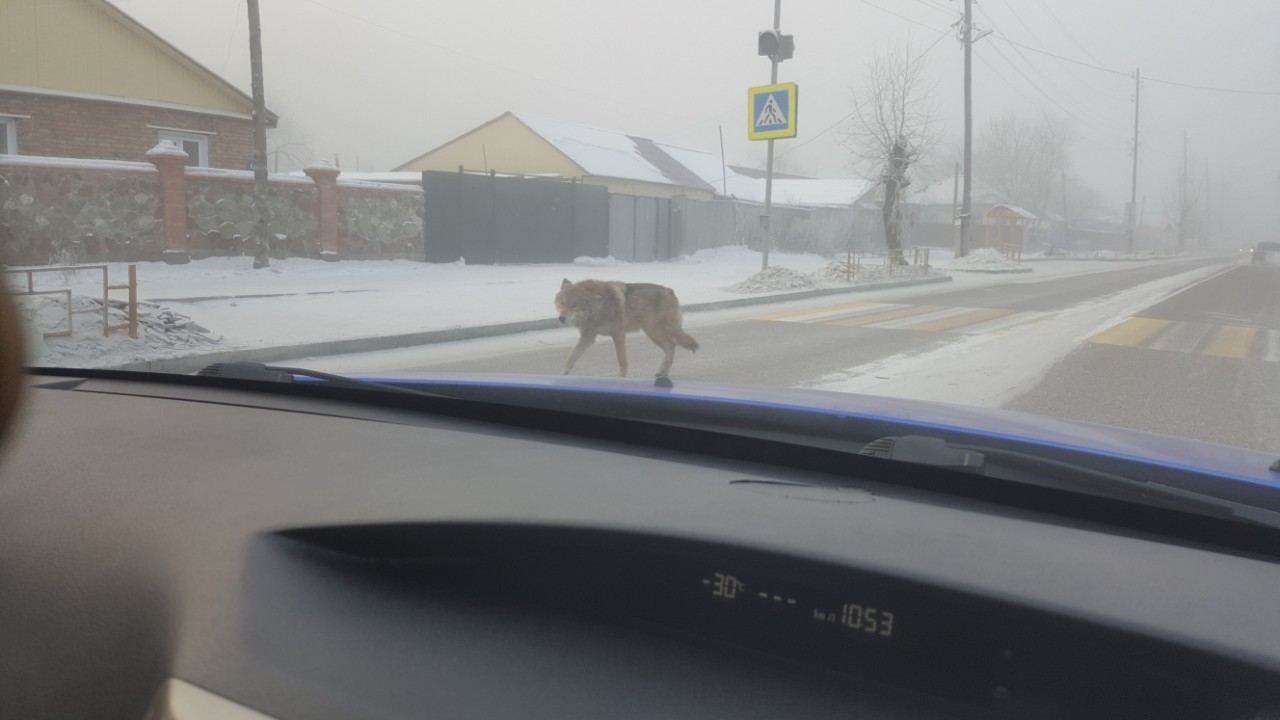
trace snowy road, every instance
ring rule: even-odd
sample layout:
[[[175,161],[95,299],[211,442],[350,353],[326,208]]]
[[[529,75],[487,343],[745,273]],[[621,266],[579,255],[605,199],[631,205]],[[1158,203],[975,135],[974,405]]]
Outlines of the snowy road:
[[[923,287],[690,315],[685,325],[704,347],[697,355],[679,351],[672,378],[819,388],[1015,409],[1207,439],[1269,450],[1280,450],[1280,416],[1271,400],[1280,396],[1280,277],[1262,277],[1267,269],[1190,259],[1059,278],[1027,278],[995,285],[969,288]],[[341,372],[434,371],[557,373],[575,339],[574,330],[562,330],[507,338],[305,361],[308,366]],[[612,345],[606,339],[586,353],[575,373],[607,376],[617,372]],[[632,336],[628,347],[633,376],[649,375],[661,354],[642,336]]]

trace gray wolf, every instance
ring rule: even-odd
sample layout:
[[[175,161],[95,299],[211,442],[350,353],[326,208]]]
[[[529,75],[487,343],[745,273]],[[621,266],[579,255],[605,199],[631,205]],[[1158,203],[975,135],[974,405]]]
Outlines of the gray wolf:
[[[573,283],[564,279],[555,300],[560,322],[580,329],[580,339],[565,363],[564,374],[568,374],[576,362],[600,334],[612,337],[617,356],[620,378],[627,375],[626,333],[641,330],[666,354],[655,376],[667,377],[678,345],[695,353],[700,347],[695,339],[683,331],[680,304],[672,288],[656,284],[590,280]]]

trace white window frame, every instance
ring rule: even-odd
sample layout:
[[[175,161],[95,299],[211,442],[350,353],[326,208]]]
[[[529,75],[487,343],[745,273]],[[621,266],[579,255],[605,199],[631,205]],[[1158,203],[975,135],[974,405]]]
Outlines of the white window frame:
[[[0,133],[4,134],[6,142],[7,154],[15,155],[19,154],[19,150],[17,140],[17,121],[26,117],[4,114],[0,114]]]
[[[181,149],[183,142],[197,142],[199,149],[199,155],[195,160],[198,167],[209,167],[209,137],[212,133],[164,128],[158,129],[159,140],[168,140],[176,142]]]

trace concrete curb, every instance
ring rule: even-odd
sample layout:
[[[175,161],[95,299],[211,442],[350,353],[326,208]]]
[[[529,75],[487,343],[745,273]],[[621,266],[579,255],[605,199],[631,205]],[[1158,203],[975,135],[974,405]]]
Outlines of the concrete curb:
[[[210,364],[234,361],[269,363],[300,358],[361,353],[500,336],[562,327],[555,318],[469,327],[462,327],[387,336],[346,339],[294,345],[230,350],[176,358],[142,361],[116,366],[110,369],[150,372],[193,373]],[[849,287],[827,288],[777,294],[760,295],[728,300],[688,304],[683,307],[684,312],[709,311],[835,295],[929,284],[952,281],[950,275],[875,283]]]
[[[998,269],[973,269],[951,268],[946,269],[946,272],[961,272],[983,274],[1016,274],[1032,272],[1034,269],[1029,266],[1024,268]]]

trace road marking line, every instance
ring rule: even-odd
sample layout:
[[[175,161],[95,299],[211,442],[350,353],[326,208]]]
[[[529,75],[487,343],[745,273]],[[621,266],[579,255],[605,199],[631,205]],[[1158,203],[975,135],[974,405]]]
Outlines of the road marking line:
[[[1263,360],[1267,362],[1280,362],[1280,330],[1267,330],[1267,339],[1263,356]]]
[[[1247,357],[1257,332],[1256,328],[1233,326],[1221,326],[1215,335],[1203,352],[1204,355],[1239,359]]]
[[[876,323],[914,315],[920,315],[937,311],[945,308],[933,306],[916,306],[858,316],[850,318],[828,321],[824,324],[836,326],[849,327],[864,326]]]
[[[841,313],[858,310],[885,307],[885,304],[879,303],[860,302],[840,305],[780,312],[755,317],[751,319],[762,321],[773,321],[786,320],[798,322],[807,321],[799,319],[808,316],[817,316]]]
[[[1132,317],[1111,328],[1090,338],[1089,343],[1125,346],[1140,346],[1170,324],[1170,321],[1138,317]]]
[[[1201,323],[1189,322],[1176,322],[1171,328],[1146,346],[1151,349],[1185,353],[1194,353],[1203,340],[1216,326]]]
[[[994,333],[1041,319],[1051,314],[1043,311],[1023,311],[1000,318],[959,328],[957,332],[964,334],[977,335]]]
[[[1006,309],[990,308],[988,309],[969,309],[963,314],[931,321],[924,321],[909,325],[905,329],[923,332],[943,332],[1003,317],[1012,314],[1014,310]]]
[[[917,315],[912,315],[897,319],[874,323],[870,327],[889,329],[907,329],[911,326],[918,323],[939,320],[966,313],[971,312],[973,308],[959,307],[939,310],[934,312]]]

